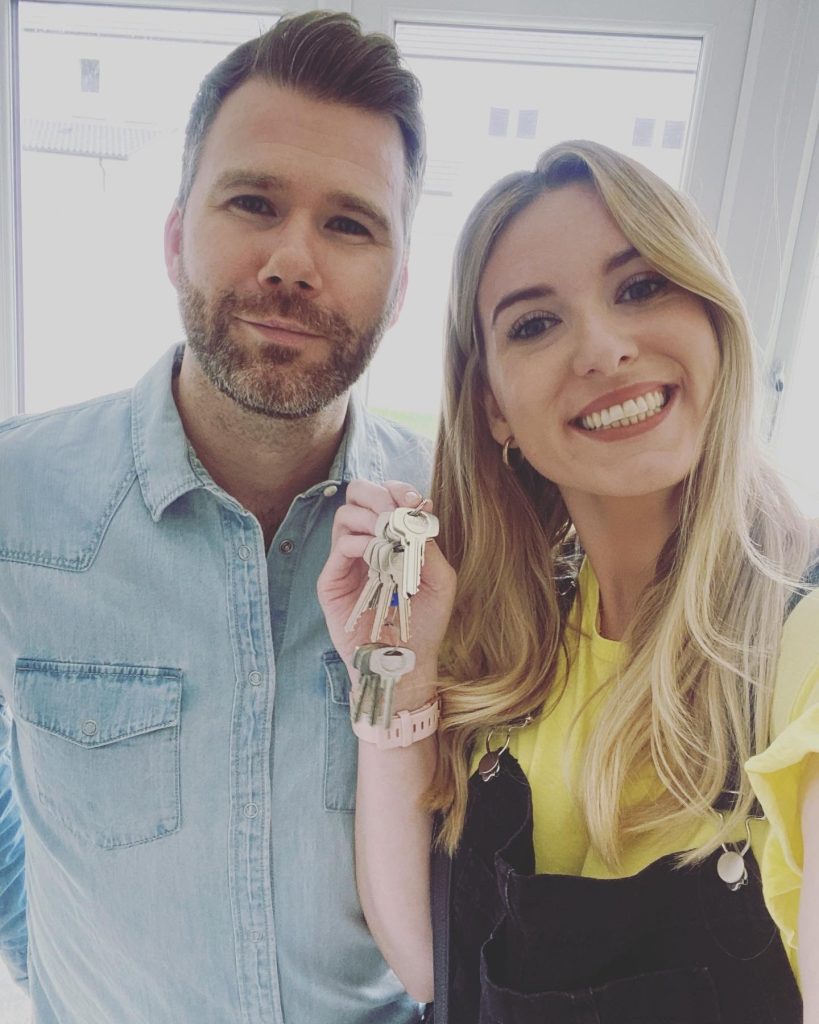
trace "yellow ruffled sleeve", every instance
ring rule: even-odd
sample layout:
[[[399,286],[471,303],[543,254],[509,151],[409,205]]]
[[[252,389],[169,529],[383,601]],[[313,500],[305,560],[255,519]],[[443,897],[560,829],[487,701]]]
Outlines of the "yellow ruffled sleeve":
[[[780,930],[792,964],[796,966],[797,926],[803,857],[800,794],[801,778],[806,759],[812,754],[819,753],[819,590],[802,599],[786,623],[783,633],[776,679],[773,714],[773,740],[768,748],[748,761],[745,767],[768,822],[769,829],[760,864],[766,904]]]

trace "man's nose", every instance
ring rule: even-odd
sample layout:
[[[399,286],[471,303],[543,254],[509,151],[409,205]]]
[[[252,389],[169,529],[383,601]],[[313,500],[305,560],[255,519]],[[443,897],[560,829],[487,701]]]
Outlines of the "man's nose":
[[[271,232],[263,262],[258,273],[258,279],[261,286],[273,285],[296,289],[306,292],[315,292],[321,290],[322,284],[317,257],[317,240],[312,226],[294,217],[282,224]]]
[[[574,372],[579,376],[599,375],[608,377],[633,362],[639,354],[639,348],[631,333],[620,324],[613,324],[608,317],[597,315],[585,317],[577,324],[575,347],[572,360]]]

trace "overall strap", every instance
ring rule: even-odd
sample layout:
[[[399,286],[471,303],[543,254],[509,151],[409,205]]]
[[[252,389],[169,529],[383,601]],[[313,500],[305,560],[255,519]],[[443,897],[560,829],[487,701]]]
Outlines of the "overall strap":
[[[433,932],[434,1004],[434,1019],[425,1015],[424,1020],[432,1024],[448,1024],[449,988],[450,889],[452,866],[452,858],[441,849],[433,847],[430,868],[432,926]]]

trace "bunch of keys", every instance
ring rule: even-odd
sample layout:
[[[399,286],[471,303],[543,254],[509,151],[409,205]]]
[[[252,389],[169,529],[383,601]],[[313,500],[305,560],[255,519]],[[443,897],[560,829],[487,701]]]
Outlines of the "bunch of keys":
[[[415,653],[406,648],[376,643],[369,643],[357,647],[354,653],[353,664],[359,671],[359,692],[353,712],[353,721],[357,722],[363,714],[368,714],[371,725],[376,725],[380,720],[385,728],[389,728],[392,719],[393,695],[394,687],[401,677],[412,671],[415,664]]]
[[[424,501],[416,508],[397,508],[380,516],[376,526],[376,535],[366,549],[364,557],[369,567],[368,578],[345,626],[346,632],[352,632],[361,616],[366,610],[375,609],[370,639],[374,643],[378,641],[391,607],[397,607],[400,639],[405,644],[409,638],[410,599],[419,589],[426,541],[438,535],[439,521],[434,515],[421,511]]]

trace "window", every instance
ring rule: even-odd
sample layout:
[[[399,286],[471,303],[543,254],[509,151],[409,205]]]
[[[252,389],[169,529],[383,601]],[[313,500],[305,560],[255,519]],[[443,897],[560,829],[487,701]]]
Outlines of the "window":
[[[88,93],[98,93],[100,90],[100,60],[81,58],[80,62],[81,78],[81,91]]]
[[[524,139],[536,139],[539,111],[535,109],[530,110],[521,110],[518,112],[517,131],[517,138]]]
[[[649,118],[637,117],[634,121],[634,128],[632,138],[632,145],[635,147],[650,147],[653,143],[655,124],[655,119]]]
[[[819,458],[817,452],[816,406],[819,387],[819,251],[817,251],[812,264],[808,299],[802,319],[801,327],[791,370],[782,372],[776,442],[777,463],[780,470],[789,482],[793,494],[803,511],[810,516],[819,517]]]
[[[489,113],[489,135],[495,137],[505,137],[508,133],[510,112],[508,108],[491,107]]]
[[[672,121],[665,121],[663,132],[662,147],[672,149],[682,149],[685,135],[686,122],[672,119]]]

